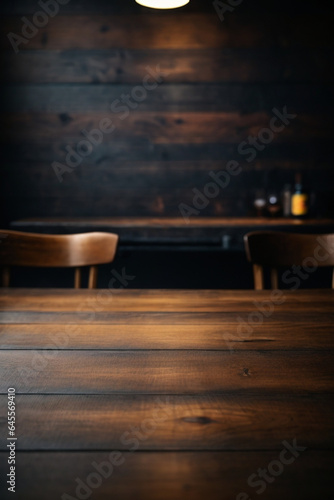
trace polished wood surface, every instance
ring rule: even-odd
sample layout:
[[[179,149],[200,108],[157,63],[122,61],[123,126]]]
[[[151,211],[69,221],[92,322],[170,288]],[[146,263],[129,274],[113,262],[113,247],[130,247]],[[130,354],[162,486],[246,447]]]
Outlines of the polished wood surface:
[[[334,392],[334,368],[331,364],[332,355],[325,352],[318,353],[302,352],[241,352],[233,356],[227,351],[196,352],[182,351],[158,351],[154,352],[140,351],[84,352],[76,351],[56,352],[54,361],[48,364],[48,374],[50,379],[45,377],[45,372],[37,370],[29,381],[29,369],[27,375],[29,382],[27,386],[24,370],[16,367],[33,367],[36,362],[36,353],[31,351],[21,351],[17,350],[10,355],[10,365],[8,366],[8,352],[0,352],[0,362],[4,369],[0,386],[1,393],[11,384],[19,391],[41,394],[110,394],[116,393],[179,394],[193,394],[211,392],[257,390],[265,392],[274,390],[278,392]]]
[[[332,267],[332,287],[334,290],[334,233],[330,234],[296,234],[273,231],[255,231],[245,235],[244,239],[246,252],[248,260],[253,264],[254,278],[254,288],[261,291],[264,287],[264,275],[263,270],[264,266],[269,266],[271,270],[271,287],[275,289],[279,288],[278,269],[282,267],[305,266],[302,268],[310,273],[318,267]]]
[[[117,447],[125,451],[129,449],[126,443],[119,442],[119,437],[132,426],[136,426],[140,420],[149,419],[158,407],[164,410],[167,418],[157,423],[154,433],[150,434],[141,446],[141,450],[222,450],[279,449],[282,434],[288,439],[292,439],[299,433],[303,435],[304,446],[320,449],[332,448],[334,444],[332,413],[332,394],[308,395],[288,399],[285,395],[226,394],[208,393],[200,395],[150,395],[146,394],[96,395],[21,395],[17,397],[17,404],[20,410],[18,424],[22,429],[18,438],[18,446],[20,450],[30,451],[37,448],[42,450],[107,450]],[[0,395],[0,410],[5,411],[6,396]],[[5,439],[1,436],[0,446],[5,445]],[[92,428],[97,420],[98,425],[92,434]],[[265,433],[266,441],[262,441]]]
[[[0,248],[0,264],[3,268],[3,286],[8,287],[10,281],[9,266],[48,267],[75,267],[74,284],[74,288],[80,288],[81,284],[81,266],[89,266],[88,289],[96,288],[97,282],[97,264],[109,263],[114,260],[116,252],[118,240],[118,235],[114,234],[98,232],[67,235],[45,235],[15,231],[0,230],[1,243]]]
[[[334,295],[325,290],[301,290],[297,293],[291,290],[269,291],[259,291],[252,293],[248,290],[174,290],[126,289],[114,288],[99,290],[93,294],[85,289],[76,290],[64,289],[45,289],[42,294],[39,289],[27,288],[13,288],[0,291],[0,307],[4,311],[12,310],[18,312],[17,303],[20,303],[20,311],[39,311],[43,313],[53,311],[68,312],[75,312],[80,303],[80,311],[101,311],[108,312],[139,311],[159,314],[163,312],[196,312],[211,313],[229,312],[252,311],[256,302],[273,303],[277,312],[286,313],[297,309],[304,310],[307,304],[307,311],[314,311],[326,309],[327,314],[331,312],[334,305]],[[79,315],[76,320],[80,321]]]
[[[257,491],[248,484],[249,477],[279,458],[285,442],[307,448],[271,483],[267,483],[264,497],[276,500],[331,498],[333,494],[332,473],[334,462],[334,430],[332,417],[334,408],[333,317],[334,292],[330,290],[303,291],[127,290],[70,290],[4,289],[0,289],[0,414],[6,413],[8,386],[17,388],[17,498],[21,500],[68,499],[76,498],[76,477],[85,480],[96,469],[91,465],[108,461],[112,450],[118,450],[119,465],[115,466],[111,477],[103,478],[91,497],[101,500],[111,497],[127,500],[138,498],[153,500],[200,500],[205,497],[209,500],[252,499]],[[0,423],[0,454],[6,456],[6,422],[4,418]],[[5,475],[6,463],[1,461],[0,473]],[[249,496],[237,498],[243,492]]]

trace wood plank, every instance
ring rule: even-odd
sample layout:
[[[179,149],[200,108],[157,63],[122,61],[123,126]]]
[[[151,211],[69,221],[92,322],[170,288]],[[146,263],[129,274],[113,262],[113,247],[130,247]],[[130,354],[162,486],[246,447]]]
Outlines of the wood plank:
[[[256,473],[259,468],[267,468],[272,461],[279,459],[279,454],[276,450],[263,452],[189,452],[147,453],[139,451],[135,453],[123,452],[121,456],[114,456],[118,465],[113,468],[112,475],[105,479],[101,477],[98,489],[89,490],[99,499],[114,498],[125,500],[137,498],[148,500],[202,500],[206,498],[210,500],[233,500],[243,491],[251,496],[245,498],[250,500],[259,487],[250,487],[247,482],[250,475]],[[27,453],[21,452],[17,454],[17,477],[20,478],[15,496],[19,500],[43,500],[47,491],[48,500],[59,500],[65,493],[77,499],[75,491],[77,485],[76,478],[80,478],[86,484],[86,479],[91,473],[96,471],[92,464],[109,461],[110,453],[82,452],[53,453],[41,452]],[[266,494],[272,500],[294,500],[299,497],[305,500],[313,500],[318,497],[321,490],[322,498],[331,499],[334,492],[332,477],[333,461],[334,456],[332,451],[320,451],[304,450],[293,464],[285,466],[284,472],[270,484],[266,483]],[[3,477],[7,472],[6,460],[1,460],[0,470]],[[304,445],[296,436],[297,445]],[[281,450],[285,447],[282,443]]]
[[[251,148],[247,147],[247,140],[248,136],[256,137],[263,126],[268,126],[270,118],[262,114],[255,116],[253,114],[242,117],[237,113],[183,113],[161,112],[135,112],[123,121],[116,116],[106,110],[105,113],[73,114],[68,122],[64,123],[58,114],[42,113],[35,114],[32,122],[32,115],[28,113],[19,113],[7,114],[3,117],[7,125],[1,136],[1,143],[16,140],[18,132],[33,144],[44,142],[48,143],[52,140],[58,141],[67,137],[68,145],[74,142],[74,150],[80,149],[80,144],[84,139],[83,130],[90,132],[97,127],[102,120],[108,118],[113,122],[111,126],[115,127],[110,134],[103,134],[104,139],[113,142],[149,138],[151,144],[201,144],[215,142],[220,140],[229,143],[244,142],[240,157],[240,161],[252,158]],[[301,143],[305,143],[314,137],[324,141],[330,138],[331,130],[328,126],[328,117],[322,114],[317,116],[305,115],[298,115],[295,122],[273,138],[276,143],[287,144],[297,140]],[[79,156],[78,165],[84,160],[88,148],[83,144],[84,154]],[[67,154],[65,150],[62,155],[62,162],[65,163]],[[88,146],[90,151],[94,149],[92,145]]]
[[[89,323],[119,325],[125,324],[140,325],[171,325],[175,324],[222,325],[227,322],[230,323],[236,320],[237,311],[233,312],[179,312],[175,313],[171,312],[139,312],[128,311],[120,312],[116,311],[112,312],[101,312],[91,304],[90,309],[80,311],[79,307],[76,312],[47,312],[25,311],[0,311],[0,324],[48,324],[52,323],[65,324],[75,324],[79,325]],[[283,312],[277,311],[275,314],[265,319],[258,314],[255,320],[259,322],[263,319],[270,329],[271,323],[288,323],[296,321],[296,311],[292,312]],[[298,313],[303,312],[303,321],[308,322],[325,325],[334,321],[334,312],[326,312],[326,317],[322,317],[314,312],[308,313],[305,308],[301,308]],[[243,319],[246,320],[251,313],[246,312]]]
[[[102,15],[83,15],[82,11],[75,16],[77,21],[73,24],[73,16],[58,14],[44,28],[40,28],[35,36],[29,40],[29,44],[21,44],[20,50],[43,49],[59,50],[66,49],[112,49],[116,48],[139,49],[152,49],[152,39],[156,49],[220,48],[277,46],[284,47],[326,47],[334,45],[331,29],[332,17],[314,9],[311,13],[301,9],[293,15],[286,16],[284,8],[280,12],[268,10],[267,3],[263,9],[256,9],[256,17],[253,10],[242,15],[242,8],[229,16],[228,22],[222,23],[213,8],[208,13],[179,11],[177,17],[171,12],[153,12],[145,9],[139,14],[128,13],[124,15],[115,15],[103,13]],[[19,16],[5,18],[2,31],[7,32],[21,33],[23,23]],[[1,47],[7,50],[11,47],[7,37],[1,37]],[[310,31],[316,36],[310,37]],[[81,32],[85,32],[84,38]],[[131,31],[131,37],[127,36]]]
[[[334,448],[334,432],[332,419],[334,404],[332,395],[297,397],[284,396],[208,395],[198,396],[144,396],[140,395],[90,396],[34,396],[18,395],[15,400],[17,409],[17,451],[32,451],[37,449],[47,451],[82,450],[93,450],[98,451],[115,449],[129,450],[130,438],[136,437],[132,430],[139,429],[143,436],[140,450],[153,450],[280,450],[282,437],[289,441],[298,436],[298,440],[305,446],[314,450]],[[3,422],[0,440],[0,450],[7,451],[6,423]],[[8,396],[0,396],[0,410],[3,415],[7,412]]]
[[[305,290],[301,291],[283,290],[279,291],[219,290],[145,290],[127,289],[91,290],[49,289],[41,291],[40,289],[12,289],[0,289],[0,307],[3,311],[68,312],[89,311],[95,308],[97,312],[109,312],[113,311],[122,312],[128,311],[137,312],[168,312],[172,313],[181,312],[217,312],[238,313],[253,312],[258,310],[257,305],[266,307],[270,314],[301,311],[328,313],[334,313],[334,290]]]
[[[172,161],[170,162],[191,161],[194,165],[199,161],[225,163],[238,155],[237,149],[239,144],[225,142],[221,143],[191,144],[155,144],[153,148],[148,138],[137,138],[129,140],[111,141],[104,141],[92,151],[91,155],[85,158],[85,165],[99,165],[105,162],[111,167],[116,162],[146,163]],[[281,168],[286,170],[295,168],[301,171],[308,168],[314,168],[314,157],[317,156],[317,168],[328,163],[332,146],[331,141],[315,139],[301,145],[297,143],[285,143],[284,147],[274,141],[269,147],[263,150],[255,162],[259,169],[265,171],[269,165],[273,169],[276,163]],[[47,140],[35,138],[33,143],[25,141],[25,137],[20,137],[20,141],[14,139],[10,142],[3,144],[3,154],[10,163],[20,163],[25,162],[30,165],[36,162],[45,162],[62,161],[66,152],[66,145],[76,149],[77,143],[64,137],[58,140]],[[70,118],[70,114],[63,117]]]
[[[81,164],[62,175],[63,182],[59,183],[52,165],[55,160],[66,166],[66,154],[63,152],[50,163],[38,162],[28,162],[12,163],[7,161],[2,171],[2,180],[0,191],[5,195],[25,195],[27,191],[27,176],[30,180],[28,194],[32,197],[41,195],[65,197],[72,194],[90,196],[94,193],[104,198],[111,198],[121,190],[127,190],[129,197],[135,196],[138,192],[151,188],[167,195],[173,193],[175,186],[180,186],[179,190],[175,193],[174,198],[180,197],[181,190],[189,189],[190,193],[194,196],[193,190],[195,186],[203,190],[206,184],[213,181],[211,172],[218,173],[226,169],[226,161],[194,161],[128,162],[122,161],[114,162],[110,166],[110,159],[106,157],[94,164],[90,156],[82,160]],[[274,168],[281,171],[277,173],[277,181],[284,185],[284,181],[289,177],[293,178],[293,172],[302,171],[306,177],[314,167],[314,162],[273,161],[264,159],[249,164],[242,158],[238,161],[240,170],[238,175],[231,177],[231,183],[220,191],[231,196],[248,196],[250,191],[256,192],[258,186],[265,184],[266,180],[271,174]],[[313,189],[318,192],[334,184],[334,173],[330,162],[324,162],[317,170],[317,176],[312,185]]]
[[[0,361],[1,371],[0,392],[4,395],[9,387],[15,387],[17,393],[60,394],[115,394],[119,393],[172,394],[197,394],[232,391],[259,391],[263,394],[269,392],[288,393],[334,392],[334,373],[333,356],[331,352],[314,351],[310,352],[280,351],[243,352],[201,351],[149,351],[53,351],[47,360],[40,351],[12,351],[9,357],[7,351],[0,351]]]
[[[103,216],[107,213],[111,216],[131,216],[135,215],[150,216],[180,216],[180,211],[178,206],[181,201],[192,206],[193,194],[190,188],[179,192],[176,201],[175,192],[163,193],[158,189],[149,188],[138,192],[126,190],[119,190],[110,197],[110,190],[107,198],[101,197],[97,191],[89,196],[85,194],[59,197],[56,193],[52,196],[43,196],[43,192],[38,196],[23,195],[15,196],[15,192],[8,197],[0,196],[3,206],[2,214],[7,214],[6,225],[9,225],[10,221],[26,216],[38,216],[42,217],[46,214],[63,217],[65,208],[68,217],[81,217],[85,206],[85,213],[98,217]],[[242,216],[245,212],[244,207],[249,206],[249,196],[245,192],[236,197],[235,193],[222,199],[218,197],[203,211],[203,216]],[[55,183],[59,183],[56,176]]]
[[[71,121],[75,120],[75,113],[104,113],[104,117],[122,116],[124,122],[128,123],[136,112],[125,117],[125,111],[130,106],[120,102],[115,104],[112,112],[110,106],[117,100],[121,100],[123,95],[130,95],[130,104],[134,110],[175,113],[192,112],[234,112],[236,117],[247,119],[246,115],[259,112],[268,112],[272,117],[272,111],[274,107],[280,110],[285,106],[290,113],[304,114],[311,113],[320,115],[321,113],[328,114],[328,105],[331,101],[332,95],[332,84],[296,83],[292,84],[279,83],[275,84],[247,83],[199,83],[195,85],[183,83],[164,83],[164,76],[160,74],[162,81],[155,89],[146,91],[147,96],[142,92],[137,95],[133,85],[127,84],[98,84],[82,85],[76,84],[24,85],[20,84],[4,85],[2,89],[3,97],[0,110],[4,112],[19,113],[65,113],[74,114]],[[142,79],[146,76],[147,72],[142,75]]]
[[[1,82],[23,83],[141,83],[148,66],[154,67],[159,66],[166,75],[164,81],[169,83],[214,82],[242,82],[246,83],[255,82],[333,82],[333,76],[330,70],[333,58],[332,52],[328,49],[305,49],[301,48],[285,49],[269,48],[255,49],[234,48],[230,49],[172,50],[64,50],[60,51],[26,50],[17,58],[13,51],[2,54],[3,71],[0,76]]]
[[[282,329],[282,323],[271,322],[249,328],[241,327],[239,321],[224,322],[220,325],[198,325],[192,324],[164,325],[160,324],[152,325],[138,324],[116,325],[94,324],[67,325],[61,324],[0,324],[0,350],[31,349],[56,350],[71,349],[118,350],[139,349],[216,350],[303,350],[308,349],[327,350],[333,347],[333,324],[330,320],[316,325],[316,332],[313,324],[301,319],[285,325]]]
[[[167,12],[150,14],[151,11],[145,10],[146,14],[138,15],[129,14],[125,15],[76,15],[76,22],[73,24],[73,17],[59,14],[49,23],[44,28],[40,28],[35,36],[29,40],[29,44],[21,44],[20,49],[24,50],[28,49],[44,49],[59,50],[72,48],[77,49],[112,49],[116,48],[139,49],[151,49],[153,39],[155,49],[243,47],[266,46],[265,40],[273,40],[272,32],[269,26],[263,25],[258,21],[247,26],[245,22],[238,24],[237,19],[232,17],[230,29],[226,30],[221,29],[221,23],[213,8],[210,14],[179,12],[176,21],[175,14]],[[5,18],[3,25],[3,32],[21,33],[23,21],[18,17]],[[7,37],[1,37],[1,48],[10,49],[10,43]],[[315,18],[311,24],[315,26]],[[84,31],[86,36],[81,36]],[[131,31],[131,37],[127,36]]]

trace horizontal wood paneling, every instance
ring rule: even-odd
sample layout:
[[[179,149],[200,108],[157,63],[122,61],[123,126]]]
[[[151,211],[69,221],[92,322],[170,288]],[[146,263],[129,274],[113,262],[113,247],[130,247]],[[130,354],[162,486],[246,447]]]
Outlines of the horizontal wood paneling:
[[[256,30],[253,26],[244,27],[235,21],[234,28],[227,31],[221,29],[221,24],[215,12],[208,14],[197,13],[193,14],[179,12],[177,24],[173,13],[140,14],[136,15],[131,14],[118,16],[93,15],[87,16],[78,14],[74,24],[71,16],[58,15],[44,28],[40,28],[36,36],[31,39],[29,45],[29,49],[77,49],[110,48],[151,49],[152,45],[157,49],[192,48],[208,48],[265,46],[266,33],[269,36],[269,28],[261,29],[258,22]],[[4,32],[20,33],[22,28],[22,20],[18,17],[8,19],[4,26]],[[8,39],[1,37],[1,46],[6,49],[11,48]],[[22,50],[28,47],[21,44]],[[85,36],[81,36],[84,31]]]
[[[0,383],[0,394],[6,394],[8,387],[16,387],[16,393],[42,394],[141,394],[199,394],[208,392],[251,391],[290,393],[332,393],[334,389],[334,368],[331,363],[333,355],[329,352],[262,351],[236,352],[232,353],[221,351],[149,351],[62,351],[49,360],[44,370],[34,371],[28,382],[26,371],[33,368],[37,351],[14,351],[9,358],[7,351],[0,351],[0,361],[2,369],[2,377]],[[131,322],[131,312],[126,315]],[[209,317],[214,321],[214,313]],[[15,319],[15,312],[10,315]]]
[[[331,32],[331,18],[314,9],[312,14],[300,12],[297,16],[287,16],[283,11],[272,16],[265,15],[268,7],[259,15],[253,11],[251,17],[235,13],[225,23],[227,30],[214,10],[209,13],[196,13],[178,12],[176,22],[174,13],[143,11],[136,15],[131,13],[120,15],[87,15],[77,14],[75,24],[71,15],[67,16],[60,13],[55,17],[29,41],[29,49],[102,49],[117,48],[140,49],[169,49],[245,47],[292,46],[320,47],[333,46],[333,40]],[[8,32],[21,33],[23,23],[20,17],[10,17],[3,24],[3,31],[7,34]],[[10,41],[5,37],[1,37],[1,48],[10,49]],[[20,49],[24,50],[28,49],[28,44],[21,44]],[[311,29],[317,36],[310,37]]]
[[[331,325],[330,319],[317,327],[318,335],[310,335],[313,331],[313,327],[305,321],[298,321],[285,328],[283,333],[279,322],[270,322],[269,328],[267,324],[257,325],[256,330],[252,332],[239,327],[240,323],[232,320],[228,321],[223,321],[221,325],[213,325],[157,324],[153,325],[133,324],[128,325],[82,324],[78,327],[74,324],[48,324],[47,333],[44,324],[0,324],[0,349],[45,349],[47,345],[51,349],[93,349],[97,350],[110,349],[125,350],[132,346],[139,349],[182,349],[198,350],[204,348],[208,350],[221,348],[223,338],[223,347],[230,350],[257,350],[266,346],[273,350],[280,349],[285,351],[287,338],[289,339],[289,349],[322,349],[327,350],[332,341]]]
[[[38,7],[32,0],[12,2],[6,0],[2,3],[3,13],[1,45],[3,49],[1,83],[3,123],[0,136],[4,161],[1,189],[3,222],[27,216],[179,215],[178,204],[192,202],[194,186],[203,189],[212,161],[217,162],[212,170],[224,168],[223,162],[237,158],[244,166],[244,171],[219,198],[212,199],[202,215],[241,216],[252,213],[255,190],[260,188],[281,190],[287,182],[292,182],[296,171],[301,171],[313,190],[318,192],[318,213],[331,214],[327,194],[334,186],[331,164],[333,81],[332,72],[333,48],[332,16],[325,5],[319,10],[310,2],[267,2],[259,0],[251,5],[243,2],[221,22],[212,3],[194,0],[180,10],[164,12],[140,7],[134,0],[110,1],[72,0],[59,8],[59,14],[53,18],[15,54],[6,35],[10,31],[20,34],[25,14],[30,20]],[[64,175],[63,184],[59,184],[50,166],[53,161],[65,162],[67,145],[74,147],[84,138],[81,131],[96,128],[102,118],[112,119],[117,129],[90,153],[73,173]],[[273,107],[281,109],[298,115],[249,165],[237,150],[239,143],[269,125]],[[164,72],[164,82],[154,90],[124,120],[120,120],[121,113],[111,113],[110,105],[142,83],[149,66]]]
[[[279,142],[273,141],[270,146],[264,149],[253,162],[245,164],[239,154],[238,149],[239,144],[225,142],[200,144],[184,143],[152,144],[148,137],[133,137],[128,140],[109,141],[105,140],[85,158],[85,165],[97,165],[106,163],[111,166],[116,162],[131,162],[134,166],[140,162],[145,162],[149,169],[150,163],[170,161],[178,163],[188,161],[192,162],[196,171],[198,162],[204,161],[208,165],[214,162],[218,165],[224,162],[224,167],[230,159],[237,159],[246,168],[255,168],[264,171],[268,168],[272,168],[278,165],[282,170],[291,168],[306,169],[316,166],[317,169],[331,162],[330,157],[332,146],[331,140],[314,139],[306,142],[285,142],[283,147]],[[24,138],[20,141],[21,135],[11,132],[12,140],[2,144],[2,150],[8,161],[7,164],[14,162],[18,164],[24,162],[31,163],[59,161],[63,160],[67,153],[66,146],[76,149],[77,143],[64,135],[61,140],[44,140],[34,136],[32,141],[28,141]]]
[[[43,196],[56,194],[63,196],[75,187],[77,194],[84,193],[92,195],[98,193],[103,194],[107,190],[112,190],[122,189],[134,194],[138,191],[151,188],[166,194],[177,185],[179,191],[196,188],[203,192],[203,186],[214,180],[209,174],[213,172],[220,176],[219,172],[226,170],[226,162],[201,161],[197,162],[185,161],[151,162],[148,166],[147,162],[113,161],[107,157],[98,162],[90,161],[83,159],[81,164],[64,173],[63,179],[67,181],[60,186],[52,166],[54,161],[66,164],[66,154],[53,157],[48,163],[40,162],[32,162],[18,163],[8,162],[3,170],[3,179],[0,189],[1,193],[25,194],[25,190],[29,185],[29,194],[39,196],[43,192]],[[245,182],[249,191],[258,189],[258,185],[264,182],[266,177],[276,174],[278,167],[282,171],[281,176],[290,174],[290,170],[308,173],[313,163],[300,161],[290,162],[279,161],[273,162],[264,158],[253,164],[239,163],[240,173],[231,179],[228,185],[220,190],[220,196],[227,196],[236,191],[246,190]],[[314,189],[326,188],[328,179],[333,179],[334,175],[330,164],[323,164],[317,168],[318,177],[313,185]],[[137,185],[132,187],[133,176],[137,176]],[[25,180],[28,174],[29,180]],[[194,196],[191,190],[190,194]]]
[[[55,312],[47,312],[39,313],[34,311],[12,312],[6,312],[0,311],[0,324],[21,324],[25,323],[32,324],[48,324],[56,321],[60,324],[66,324],[67,322],[71,324],[84,324],[92,318],[96,324],[111,324],[115,325],[130,324],[147,324],[151,325],[162,324],[185,324],[191,322],[191,324],[210,324],[215,325],[227,322],[229,324],[234,321],[234,324],[239,325],[235,317],[235,313],[224,312],[222,313],[216,312],[211,314],[203,312],[198,313],[183,312],[177,313],[167,312],[163,313],[147,312],[100,312],[93,304],[88,312],[62,312],[60,316]],[[294,312],[281,312],[277,311],[274,316],[265,319],[267,324],[275,323],[285,321],[293,321],[296,316]],[[328,321],[334,321],[334,313],[327,312],[323,322],[319,320],[319,324],[328,324]],[[315,316],[304,312],[304,321],[310,321]],[[247,320],[247,313],[245,320]]]
[[[139,111],[190,112],[234,112],[242,115],[266,111],[272,116],[272,109],[277,107],[280,112],[285,105],[288,113],[313,113],[317,114],[328,111],[328,104],[333,94],[332,84],[277,84],[267,85],[254,83],[246,85],[240,84],[198,84],[194,85],[186,84],[166,84],[162,83],[156,89],[146,92],[147,96],[141,103],[134,98],[130,98],[132,104],[135,108],[130,115],[136,115]],[[1,108],[2,112],[41,113],[95,113],[102,112],[108,115],[119,115],[126,122],[130,116],[125,116],[124,109],[118,110],[122,105],[129,109],[127,105],[121,104],[122,95],[131,95],[135,86],[125,84],[101,85],[49,85],[13,85],[4,87],[2,91],[4,97]],[[109,107],[117,100],[114,110]],[[138,95],[142,100],[142,94]]]
[[[142,423],[152,421],[152,415],[157,414],[155,427],[141,444],[141,450],[252,450],[256,449],[281,450],[282,435],[289,442],[298,435],[298,441],[309,449],[334,449],[334,434],[331,417],[334,407],[332,395],[318,395],[315,402],[314,397],[270,397],[235,395],[213,395],[209,394],[201,396],[147,396],[139,395],[91,396],[17,396],[16,403],[19,409],[17,421],[18,435],[17,451],[42,450],[53,451],[76,450],[107,450],[116,449],[128,451],[130,445],[120,438],[131,429],[141,427]],[[3,415],[6,410],[8,401],[7,396],[0,396],[0,408]],[[4,437],[0,437],[0,449],[5,452],[8,441]],[[151,431],[154,425],[147,424]]]
[[[64,290],[50,289],[45,291],[42,296],[39,290],[19,289],[9,289],[0,292],[0,307],[7,311],[38,311],[42,308],[44,312],[57,311],[76,312],[79,302],[81,311],[91,310],[92,304],[96,305],[98,311],[113,312],[135,311],[156,312],[225,312],[229,313],[236,312],[253,312],[256,305],[256,300],[269,303],[273,302],[273,312],[291,312],[302,311],[331,313],[334,305],[334,294],[328,293],[328,290],[319,290],[315,299],[313,291],[293,291],[289,290],[283,292],[257,291],[255,296],[249,297],[249,291],[237,290],[233,291],[209,290],[130,290],[118,289],[114,294],[111,290],[108,296],[103,298],[103,304],[98,302],[99,292],[87,290]],[[16,303],[20,304],[19,309]]]
[[[123,120],[106,110],[106,112],[84,114],[72,113],[64,120],[62,115],[47,113],[18,113],[8,114],[4,117],[9,128],[2,131],[0,142],[6,142],[10,140],[15,142],[18,134],[24,134],[26,140],[32,142],[44,142],[68,138],[68,141],[77,141],[77,148],[79,142],[86,139],[83,130],[89,133],[100,125],[101,120],[108,119],[113,123],[108,123],[108,127],[114,126],[114,130],[99,136],[98,141],[112,142],[114,140],[128,141],[132,138],[148,139],[152,143],[162,144],[169,143],[176,144],[229,142],[238,144],[245,141],[241,157],[250,158],[249,148],[254,149],[248,142],[249,136],[256,138],[261,129],[268,127],[271,117],[264,113],[257,113],[246,115],[241,115],[237,113],[203,113],[141,112],[133,113]],[[307,115],[297,115],[293,122],[281,132],[273,135],[273,142],[307,142],[311,139],[330,140],[332,132],[330,125],[329,118],[324,115],[318,115],[314,117]],[[93,150],[94,146],[88,147]]]
[[[106,215],[117,216],[133,216],[133,214],[164,216],[168,214],[174,216],[181,216],[178,206],[181,202],[191,204],[194,196],[191,190],[176,191],[172,194],[162,193],[157,190],[149,189],[133,192],[127,190],[114,192],[104,200],[97,192],[90,196],[73,194],[66,197],[59,197],[56,193],[52,196],[43,196],[43,193],[37,196],[30,196],[29,191],[24,195],[18,195],[12,194],[5,202],[5,198],[0,199],[4,204],[2,210],[3,215],[11,214],[11,220],[22,218],[28,215],[39,217],[49,214],[60,216],[64,215],[64,207],[66,207],[66,216],[70,217],[91,216],[97,217]],[[204,215],[244,216],[249,196],[241,195],[236,198],[235,196],[216,199],[201,213]],[[55,176],[55,183],[59,184]]]
[[[1,82],[26,83],[141,83],[147,72],[147,67],[155,68],[159,66],[165,75],[163,80],[167,83],[228,82],[242,82],[246,83],[261,82],[334,82],[331,67],[333,60],[333,52],[328,49],[286,49],[264,48],[260,51],[255,49],[209,49],[189,50],[171,49],[162,50],[154,49],[149,51],[145,50],[80,50],[76,49],[59,51],[27,50],[21,53],[19,59],[11,50],[3,54],[3,71],[0,76]]]
[[[114,186],[130,188],[129,183],[131,176],[138,175],[138,184],[134,189],[149,187],[164,188],[168,190],[171,184],[177,183],[185,188],[198,186],[200,188],[213,179],[209,175],[212,171],[217,174],[221,171],[226,169],[227,161],[196,160],[170,161],[116,161],[111,157],[106,156],[96,161],[97,152],[94,159],[93,154],[83,159],[81,163],[68,174],[67,183],[72,185],[81,179],[79,189],[92,189],[91,181],[95,180],[97,188],[113,188],[105,185],[105,181],[112,181]],[[223,189],[227,192],[235,187],[241,188],[246,179],[248,189],[258,187],[258,183],[262,181],[266,175],[275,174],[279,168],[282,175],[286,175],[290,169],[308,172],[314,165],[314,161],[300,160],[296,161],[278,160],[274,161],[265,157],[250,163],[238,160],[240,171],[237,175],[231,177],[230,184]],[[51,164],[56,161],[66,164],[67,150],[50,158],[49,162],[27,161],[18,163],[14,162],[7,162],[3,169],[3,186],[15,179],[16,184],[15,189],[28,184],[24,176],[29,173],[31,188],[38,190],[40,184],[44,182],[43,191],[51,187],[57,191],[57,186],[54,185],[55,176]],[[331,164],[323,163],[316,167],[319,175],[314,184],[317,188],[327,181],[323,177],[331,178],[334,174]],[[61,189],[65,191],[66,187],[62,185]],[[36,152],[39,146],[35,143]]]

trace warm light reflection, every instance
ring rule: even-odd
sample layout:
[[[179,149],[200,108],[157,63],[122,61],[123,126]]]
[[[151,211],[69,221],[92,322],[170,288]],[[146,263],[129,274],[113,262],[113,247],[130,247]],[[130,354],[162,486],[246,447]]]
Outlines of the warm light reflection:
[[[143,6],[158,9],[171,9],[181,7],[189,3],[189,0],[135,0],[137,3]]]

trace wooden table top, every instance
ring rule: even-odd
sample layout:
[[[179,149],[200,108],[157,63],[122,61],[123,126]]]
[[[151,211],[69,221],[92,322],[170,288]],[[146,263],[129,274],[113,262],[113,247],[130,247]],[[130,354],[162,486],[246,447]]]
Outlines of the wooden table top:
[[[281,217],[191,217],[187,221],[181,217],[83,217],[40,217],[36,218],[27,218],[14,221],[11,224],[13,228],[18,225],[22,226],[27,225],[36,227],[46,225],[50,226],[55,225],[95,225],[96,227],[109,225],[116,228],[133,227],[177,228],[206,227],[213,227],[220,228],[226,226],[239,226],[243,227],[252,226],[311,226],[334,225],[334,220],[329,218],[314,218],[304,219]]]
[[[118,499],[167,500],[249,500],[259,497],[264,499],[313,500],[333,499],[334,431],[333,419],[334,401],[334,290],[301,291],[129,290],[0,289],[0,478],[1,497],[28,500]],[[8,470],[7,391],[10,386],[16,390],[16,494],[9,493],[3,484]]]
[[[243,235],[250,231],[272,229],[277,230],[299,232],[330,233],[334,231],[334,220],[322,218],[297,219],[293,218],[247,217],[190,217],[188,221],[180,217],[87,217],[83,218],[73,217],[40,217],[12,221],[10,227],[14,230],[33,232],[63,234],[93,231],[104,231],[117,233],[120,238],[119,246],[123,248],[135,245],[140,247],[154,245],[156,251],[158,246],[171,245],[179,247],[196,247],[201,250],[212,246],[226,249],[226,245],[233,250],[244,251]],[[222,245],[222,239],[225,235],[230,239]]]

